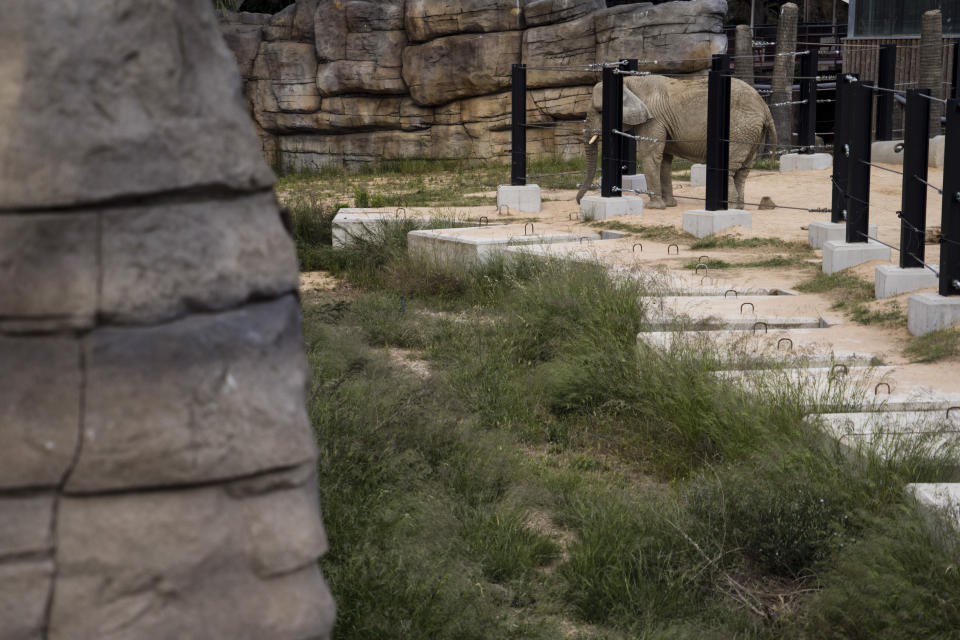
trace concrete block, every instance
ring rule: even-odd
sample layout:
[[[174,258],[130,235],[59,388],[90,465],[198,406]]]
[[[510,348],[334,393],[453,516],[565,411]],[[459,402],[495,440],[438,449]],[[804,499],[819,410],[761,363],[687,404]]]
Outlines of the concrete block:
[[[647,182],[644,174],[634,174],[632,175],[623,175],[620,181],[624,190],[630,189],[636,192],[647,192]]]
[[[871,159],[874,163],[902,165],[903,161],[903,154],[902,150],[903,140],[895,140],[891,141],[876,141],[871,146]],[[945,136],[939,135],[930,139],[928,153],[928,166],[942,169],[944,160]]]
[[[736,209],[714,211],[698,210],[685,211],[682,215],[682,229],[698,238],[702,238],[733,226],[739,226],[749,230],[752,226],[752,217],[750,212]]]
[[[915,336],[923,335],[933,331],[960,325],[960,296],[942,296],[936,293],[919,293],[911,296],[908,302],[908,331]]]
[[[938,278],[935,273],[923,267],[907,268],[902,268],[896,265],[882,265],[877,267],[875,274],[875,298],[880,299],[938,285]]]
[[[340,208],[332,221],[332,247],[343,247],[353,243],[354,239],[373,235],[379,232],[383,226],[393,221],[401,219],[403,215],[400,209],[394,212],[385,212],[378,210],[359,208]],[[428,221],[430,216],[416,216],[418,220]]]
[[[808,238],[811,247],[815,249],[822,249],[824,244],[828,241],[844,242],[846,235],[846,223],[836,223],[825,221],[818,221],[809,224]],[[868,234],[872,237],[877,237],[878,231],[878,226],[872,223],[868,225]]]
[[[407,234],[409,255],[446,264],[462,266],[483,263],[497,256],[512,252],[507,249],[527,248],[554,243],[573,243],[582,240],[601,240],[600,234],[594,233],[575,233],[552,231],[537,234],[525,235],[526,225],[508,225],[496,227],[466,228],[426,230],[414,230]]]
[[[643,214],[643,200],[638,196],[604,197],[598,196],[585,196],[581,202],[581,220],[601,220],[616,216],[630,214]]]
[[[819,170],[827,169],[832,167],[832,155],[824,153],[816,153],[812,154],[787,154],[782,156],[780,162],[780,172]]]
[[[705,186],[706,184],[706,170],[707,168],[705,164],[692,164],[690,171],[690,185],[694,187]]]
[[[528,213],[539,213],[541,210],[541,191],[539,186],[535,184],[517,186],[509,185],[500,185],[497,189],[497,207],[507,205],[511,210],[515,210]]]
[[[852,243],[829,241],[823,245],[822,271],[826,274],[831,274],[867,262],[874,260],[890,261],[892,251],[889,247],[873,241],[862,243]]]
[[[921,507],[935,511],[943,512],[956,527],[960,529],[960,483],[913,483],[906,486],[907,494],[914,498]]]

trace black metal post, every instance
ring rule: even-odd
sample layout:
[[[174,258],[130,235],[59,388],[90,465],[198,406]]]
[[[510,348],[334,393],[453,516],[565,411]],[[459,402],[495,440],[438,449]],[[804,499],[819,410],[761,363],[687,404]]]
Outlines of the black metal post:
[[[711,69],[708,80],[707,146],[706,161],[706,211],[712,211],[728,209],[729,145],[731,80],[728,55],[718,54],[713,56]]]
[[[953,46],[953,60],[952,83],[950,98],[955,99],[960,98],[960,42],[955,42]]]
[[[930,89],[909,89],[906,98],[903,161],[903,180],[901,210],[900,259],[899,263],[901,268],[916,267],[922,268],[925,257],[925,238],[927,191],[929,136],[929,117],[930,101],[922,95],[930,95]]]
[[[623,175],[635,175],[637,172],[637,146],[636,139],[621,137],[622,150],[621,155],[623,163]],[[625,69],[631,71],[638,71],[638,59],[628,59]]]
[[[868,241],[869,204],[871,145],[871,136],[873,109],[873,90],[858,82],[851,87],[850,109],[854,115],[849,132],[849,143],[850,153],[848,165],[846,243],[864,243]]]
[[[523,64],[512,64],[512,94],[511,98],[512,116],[511,143],[511,186],[522,186],[526,184],[526,70]]]
[[[853,113],[850,102],[850,97],[852,84],[843,73],[837,73],[834,130],[833,171],[832,179],[833,183],[831,214],[831,223],[841,223],[845,221],[847,205],[846,193],[848,177],[849,128]]]
[[[622,148],[621,142],[622,137],[612,132],[616,130],[622,131],[623,85],[623,76],[614,73],[614,67],[604,67],[602,81],[603,102],[602,107],[602,158],[601,197],[620,197],[622,184],[621,154]]]
[[[960,295],[960,99],[950,99],[946,106],[946,116],[947,120],[943,180],[942,215],[939,294],[943,296],[951,296]]]
[[[893,116],[894,100],[892,91],[895,85],[895,76],[897,49],[896,44],[880,45],[878,60],[878,75],[877,86],[890,91],[878,91],[876,117],[876,140],[893,140]]]
[[[799,114],[799,134],[798,143],[802,153],[813,153],[816,145],[815,137],[816,133],[817,111],[817,93],[818,83],[817,78],[819,65],[818,50],[814,48],[808,50],[806,54],[801,57],[801,66],[800,97],[801,102]]]

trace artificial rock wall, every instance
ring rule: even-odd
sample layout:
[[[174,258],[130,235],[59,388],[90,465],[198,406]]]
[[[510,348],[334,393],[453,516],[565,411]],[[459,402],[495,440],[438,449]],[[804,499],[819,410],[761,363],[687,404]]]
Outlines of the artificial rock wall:
[[[582,126],[548,124],[584,119],[598,74],[581,69],[585,65],[627,58],[646,60],[641,69],[673,73],[693,73],[709,68],[711,54],[726,52],[727,42],[722,30],[727,0],[682,0],[657,4],[647,2],[606,8],[604,0],[300,0],[276,15],[243,13],[221,15],[221,27],[239,65],[248,104],[257,124],[266,157],[274,165],[292,169],[371,162],[381,158],[418,156],[474,158],[505,156],[510,146],[510,104],[511,66],[516,63],[552,69],[528,71],[527,123],[543,125],[527,131],[528,153],[576,156],[582,151]]]
[[[0,24],[0,536],[0,638],[21,640],[286,639],[327,638],[334,605],[315,561],[325,548],[315,481],[315,445],[305,408],[306,362],[303,354],[294,247],[278,216],[270,172],[250,122],[230,52],[223,43],[211,3],[186,0],[47,2],[8,0]]]

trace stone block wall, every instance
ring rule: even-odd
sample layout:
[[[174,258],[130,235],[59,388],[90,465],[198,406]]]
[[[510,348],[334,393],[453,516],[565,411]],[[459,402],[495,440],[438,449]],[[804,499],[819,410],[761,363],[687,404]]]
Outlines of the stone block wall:
[[[308,373],[301,338],[297,264],[292,241],[283,227],[272,190],[274,180],[248,116],[230,50],[222,42],[212,5],[194,0],[120,0],[74,3],[9,0],[0,25],[0,361],[0,638],[65,640],[286,639],[328,638],[334,606],[316,562],[326,548],[315,484],[316,447],[304,404]],[[265,69],[278,114],[314,113],[320,106],[313,44],[267,40],[258,32],[240,32],[234,50],[248,49],[247,69]],[[313,33],[313,15],[292,20],[283,35]]]
[[[722,27],[727,0],[681,0],[656,4],[644,2],[607,8],[603,0],[300,0],[277,14],[223,14],[220,25],[238,63],[248,101],[268,162],[285,169],[316,168],[326,164],[353,165],[390,157],[420,156],[506,159],[509,148],[511,66],[517,63],[548,68],[528,71],[527,119],[531,123],[568,123],[560,126],[531,128],[527,133],[529,153],[570,156],[582,153],[582,134],[575,121],[584,119],[590,88],[600,77],[583,66],[625,58],[641,59],[643,69],[668,73],[698,73],[710,68],[710,55],[727,51]]]

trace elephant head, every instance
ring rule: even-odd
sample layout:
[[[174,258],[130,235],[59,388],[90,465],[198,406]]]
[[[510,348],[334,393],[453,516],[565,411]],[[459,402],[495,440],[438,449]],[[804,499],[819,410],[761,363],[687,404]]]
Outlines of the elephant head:
[[[584,133],[584,140],[586,159],[586,170],[584,180],[577,194],[576,199],[578,205],[593,182],[596,171],[598,159],[598,149],[602,135],[602,101],[603,96],[602,83],[598,83],[593,89],[592,106],[587,115]],[[642,99],[633,92],[624,83],[623,94],[623,124],[625,129],[638,126],[649,120],[652,116],[650,111]]]

